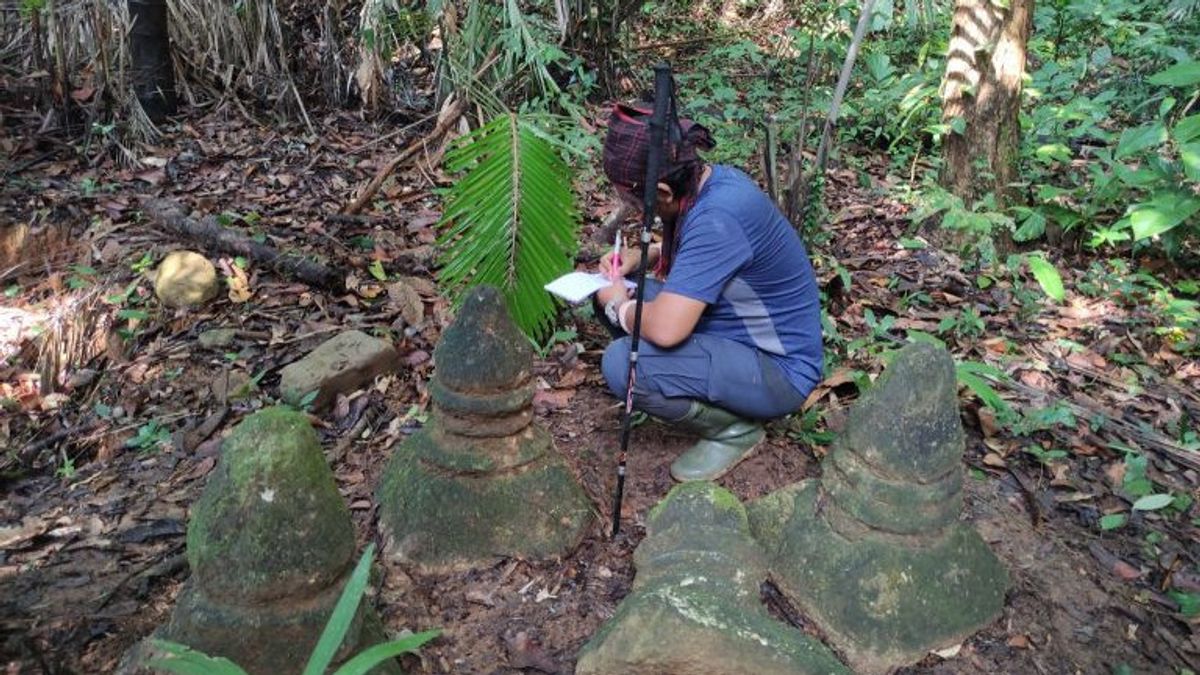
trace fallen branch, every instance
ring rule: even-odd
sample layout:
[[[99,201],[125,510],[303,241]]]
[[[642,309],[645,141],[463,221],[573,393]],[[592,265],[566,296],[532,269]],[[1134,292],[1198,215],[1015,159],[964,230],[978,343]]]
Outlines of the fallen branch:
[[[207,216],[199,221],[189,217],[177,202],[166,199],[154,199],[144,203],[143,210],[152,220],[173,234],[196,241],[201,244],[210,252],[243,256],[280,274],[303,282],[309,285],[339,293],[344,292],[344,273],[297,255],[281,253],[274,248],[254,241],[231,230],[221,227],[214,216]]]
[[[355,197],[340,213],[347,215],[358,214],[370,200],[390,175],[402,164],[416,155],[430,144],[438,142],[457,122],[466,109],[465,99],[458,99],[445,109],[434,129],[427,135],[410,143],[407,147],[377,171],[375,175],[358,193]]]

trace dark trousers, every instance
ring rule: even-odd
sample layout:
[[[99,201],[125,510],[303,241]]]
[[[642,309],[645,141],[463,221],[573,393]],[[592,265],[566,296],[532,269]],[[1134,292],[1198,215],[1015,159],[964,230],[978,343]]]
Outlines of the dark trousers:
[[[633,407],[665,420],[678,420],[685,416],[694,400],[709,403],[748,418],[765,419],[781,417],[798,410],[807,396],[792,385],[779,365],[767,354],[751,346],[725,338],[694,332],[683,343],[668,349],[657,347],[644,339],[640,340],[638,362],[634,380]],[[625,399],[631,339],[617,326],[608,321],[602,307],[597,307],[597,317],[616,339],[606,348],[602,361],[602,371],[611,392],[620,399]],[[645,300],[651,300],[662,290],[662,281],[646,279]]]

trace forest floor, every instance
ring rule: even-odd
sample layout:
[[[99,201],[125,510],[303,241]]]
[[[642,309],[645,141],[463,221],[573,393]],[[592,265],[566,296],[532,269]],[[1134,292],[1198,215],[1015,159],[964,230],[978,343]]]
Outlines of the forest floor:
[[[247,414],[273,400],[279,370],[339,330],[356,328],[393,337],[405,367],[314,420],[355,521],[360,546],[376,539],[374,490],[387,457],[426,416],[432,350],[450,312],[433,283],[436,185],[447,180],[429,165],[406,169],[382,190],[367,217],[335,217],[352,193],[410,138],[379,140],[389,129],[340,112],[318,120],[320,139],[295,128],[258,126],[228,107],[175,125],[132,169],[19,135],[0,136],[0,221],[32,224],[20,258],[0,266],[6,296],[0,302],[0,415],[0,492],[0,661],[8,673],[110,673],[123,652],[164,622],[188,570],[182,553],[188,512],[219,456],[219,438]],[[962,393],[968,479],[966,517],[1010,569],[1012,581],[1002,616],[962,645],[931,655],[905,673],[1161,673],[1200,669],[1194,607],[1181,605],[1179,593],[1200,593],[1196,508],[1129,511],[1130,447],[1148,458],[1143,474],[1158,490],[1196,497],[1197,472],[1168,459],[1169,429],[1184,414],[1200,420],[1200,363],[1176,353],[1150,329],[1147,302],[1065,258],[1059,263],[1071,291],[1065,304],[1031,297],[1024,279],[968,279],[955,256],[913,245],[907,206],[890,198],[886,178],[836,169],[828,187],[829,237],[812,247],[842,348],[854,347],[809,401],[826,415],[822,424],[776,423],[765,446],[720,482],[745,501],[820,472],[821,432],[838,431],[856,391],[855,379],[881,371],[883,353],[912,330],[934,335],[945,318],[978,316],[941,333],[958,360],[994,365],[1012,379],[993,385],[1011,408],[1026,412],[1023,425],[999,423],[968,388]],[[646,423],[634,431],[622,536],[610,541],[604,522],[562,561],[501,560],[493,566],[453,575],[423,575],[384,560],[374,600],[391,632],[442,628],[442,636],[405,661],[410,673],[571,673],[577,652],[628,592],[646,511],[670,490],[669,462],[690,442]],[[196,311],[160,308],[145,273],[166,251],[201,245],[172,238],[139,216],[139,204],[151,196],[172,199],[283,250],[314,253],[351,274],[346,294],[325,292],[226,257],[218,262],[232,292]],[[598,514],[609,514],[619,416],[597,373],[603,331],[569,313],[578,335],[547,345],[537,363],[537,412],[596,504]],[[584,242],[610,206],[603,195],[586,190]],[[198,345],[200,331],[237,328],[235,345],[213,350]],[[76,360],[58,363],[46,357],[55,338]],[[1127,513],[1125,525],[1102,531],[1101,516]]]

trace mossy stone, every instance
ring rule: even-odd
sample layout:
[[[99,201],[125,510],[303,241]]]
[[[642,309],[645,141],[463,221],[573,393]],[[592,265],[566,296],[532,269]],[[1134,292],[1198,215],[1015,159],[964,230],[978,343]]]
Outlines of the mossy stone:
[[[251,675],[272,675],[302,672],[326,625],[349,577],[321,590],[315,596],[304,596],[251,605],[232,605],[209,597],[192,582],[181,592],[170,621],[163,632],[163,637],[215,656],[227,657]],[[362,601],[334,660],[335,666],[363,649],[387,641],[382,623],[368,601]],[[403,672],[396,661],[389,659],[370,671],[374,675],[399,675]]]
[[[379,516],[388,554],[429,571],[450,571],[488,563],[502,556],[541,558],[565,555],[577,545],[594,516],[592,505],[561,457],[552,450],[548,433],[532,424],[517,438],[475,440],[445,435],[435,439],[436,421],[407,439],[396,451],[386,470],[379,491]],[[494,451],[500,446],[508,450],[503,457]],[[474,442],[493,452],[470,448]],[[451,459],[440,465],[429,458]],[[451,451],[441,449],[449,442]]]
[[[326,463],[318,439],[304,414],[280,406],[261,411],[244,419],[224,442],[222,457],[199,500],[193,507],[187,535],[187,555],[194,581],[209,595],[242,604],[266,601],[326,587],[343,576],[353,562],[355,547],[350,514],[336,487],[332,471]]]
[[[823,502],[820,482],[810,480],[799,487],[750,505],[750,520],[757,536],[767,550],[772,576],[781,589],[826,632],[832,642],[841,649],[857,673],[883,673],[918,660],[931,650],[956,644],[993,620],[1002,610],[1008,577],[1006,570],[973,529],[956,523],[935,537],[895,537],[865,531],[850,536],[832,526],[838,512]],[[791,511],[790,519],[780,526],[778,515]],[[780,502],[791,498],[790,508]]]
[[[759,600],[759,585],[768,576],[761,552],[749,533],[747,512],[733,494],[708,482],[689,482],[676,487],[653,510],[647,522],[647,535],[634,553],[637,574],[630,596],[623,600],[614,617],[606,623],[580,652],[576,674],[640,673],[682,675],[764,675],[850,673],[822,643],[770,617]]]
[[[282,400],[295,405],[304,401],[309,394],[316,393],[310,404],[314,411],[321,411],[334,402],[339,393],[348,393],[371,383],[376,377],[397,370],[400,357],[390,342],[354,329],[341,333],[325,341],[304,357],[281,369],[279,389]]]
[[[508,315],[503,297],[497,289],[489,286],[475,286],[467,292],[452,324],[444,331],[434,352],[435,378],[442,386],[451,391],[461,393],[509,391],[527,382],[531,377],[533,351],[529,341]]]
[[[892,362],[871,388],[852,408],[848,417],[845,434],[836,441],[836,445],[851,449],[869,465],[889,478],[925,484],[960,467],[964,438],[959,416],[956,373],[953,359],[946,350],[924,343],[915,343],[906,346],[897,353]]]
[[[902,349],[873,388],[851,410],[845,431],[823,463],[823,478],[790,486],[750,505],[749,518],[754,535],[765,547],[772,576],[781,589],[821,627],[859,673],[881,673],[916,661],[930,650],[956,643],[984,626],[1002,610],[1008,574],[976,532],[957,520],[961,509],[963,434],[958,412],[954,363],[947,351],[919,343]]]

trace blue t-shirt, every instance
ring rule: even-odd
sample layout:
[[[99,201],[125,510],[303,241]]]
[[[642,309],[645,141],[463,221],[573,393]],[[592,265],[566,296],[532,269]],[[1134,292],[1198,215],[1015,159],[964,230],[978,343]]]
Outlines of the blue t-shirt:
[[[704,302],[708,305],[693,332],[723,337],[755,347],[777,361],[799,392],[806,394],[822,379],[822,349],[819,300],[814,274],[805,249],[796,232],[764,192],[745,173],[731,167],[716,165],[682,224],[680,243],[663,290]]]

